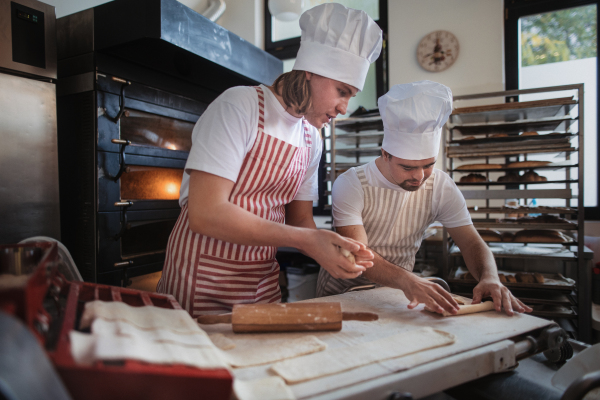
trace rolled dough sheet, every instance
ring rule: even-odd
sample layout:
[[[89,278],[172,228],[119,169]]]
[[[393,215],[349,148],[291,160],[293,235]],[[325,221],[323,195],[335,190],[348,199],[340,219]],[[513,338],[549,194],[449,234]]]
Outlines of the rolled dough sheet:
[[[236,347],[235,343],[230,339],[221,333],[214,333],[216,334],[212,334],[208,335],[213,344],[217,347],[222,350],[230,350]]]
[[[287,386],[282,378],[275,376],[249,381],[234,380],[234,391],[238,400],[295,400],[295,397],[290,388]]]
[[[282,360],[289,359],[309,354],[323,351],[327,348],[326,344],[314,336],[309,335],[286,341],[280,341],[269,346],[268,350],[258,347],[241,349],[238,351],[229,351],[224,354],[225,359],[231,366],[240,368],[267,364]]]
[[[271,370],[283,378],[289,383],[296,383],[334,374],[377,362],[407,355],[434,348],[453,344],[456,340],[454,335],[427,327],[413,330],[370,342],[333,349],[320,353],[310,355],[295,359],[278,362],[272,366]]]
[[[91,331],[94,335],[107,337],[114,336],[122,336],[134,338],[150,342],[155,342],[170,343],[193,347],[202,347],[215,348],[214,344],[204,332],[197,333],[183,334],[164,329],[157,329],[147,330],[141,329],[133,325],[126,321],[119,320],[113,321],[108,321],[101,318],[96,318],[92,324]]]
[[[85,329],[91,326],[91,323],[97,318],[101,318],[108,321],[126,321],[142,329],[167,329],[182,334],[205,334],[188,313],[184,310],[178,310],[161,308],[152,306],[134,307],[128,305],[122,302],[107,302],[96,300],[85,304],[84,311],[81,318],[80,329]]]
[[[475,313],[488,311],[495,310],[494,305],[492,301],[487,301],[482,303],[476,304],[471,304],[459,305],[459,309],[457,314],[452,314],[444,310],[442,316],[446,317],[451,316],[465,315]],[[440,315],[426,306],[424,310]]]
[[[100,360],[108,361],[135,360],[156,364],[180,364],[205,369],[229,369],[218,348],[200,348],[188,347],[170,343],[150,342],[130,337],[110,336],[106,337],[71,331],[70,336],[72,353],[76,362],[87,364]]]

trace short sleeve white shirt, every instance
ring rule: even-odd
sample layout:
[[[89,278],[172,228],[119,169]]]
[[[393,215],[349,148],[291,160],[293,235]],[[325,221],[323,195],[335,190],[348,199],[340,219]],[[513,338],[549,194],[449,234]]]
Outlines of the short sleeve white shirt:
[[[259,109],[257,92],[254,87],[241,86],[228,89],[212,102],[197,122],[192,133],[192,147],[186,164],[181,186],[179,203],[182,207],[187,201],[189,193],[189,170],[204,171],[236,182],[246,155],[252,149],[258,133],[258,125]],[[264,102],[265,122],[265,133],[297,147],[305,146],[303,118],[297,118],[286,112],[273,93],[266,86],[260,85],[266,97]],[[312,140],[310,164],[294,200],[314,201],[318,199],[318,169],[322,148],[322,141],[319,131],[307,123]]]
[[[452,179],[443,171],[436,169],[433,188],[432,209],[434,220],[439,222],[448,229],[472,224],[464,197]],[[332,191],[332,211],[335,227],[358,225],[363,225],[362,214],[364,206],[364,192],[354,167],[338,177],[334,183]],[[365,175],[368,185],[381,188],[389,189],[405,193],[405,190],[387,180],[378,168],[374,160],[364,166]]]

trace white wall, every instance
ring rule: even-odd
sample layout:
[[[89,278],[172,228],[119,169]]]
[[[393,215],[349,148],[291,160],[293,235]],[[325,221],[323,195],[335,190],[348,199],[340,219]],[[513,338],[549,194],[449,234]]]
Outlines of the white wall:
[[[390,85],[428,79],[447,85],[457,95],[504,90],[503,59],[504,48],[503,39],[503,0],[388,0],[389,22],[389,67]],[[425,35],[436,30],[447,30],[457,37],[460,47],[459,55],[455,63],[447,70],[435,73],[426,71],[419,66],[416,56],[417,45]]]
[[[217,23],[232,32],[258,47],[264,50],[264,11],[263,0],[225,0],[226,4],[226,10]],[[105,0],[42,0],[43,2],[56,7],[56,16],[58,18],[93,7],[108,2]],[[206,9],[208,5],[208,0],[178,0],[183,4],[200,13]]]

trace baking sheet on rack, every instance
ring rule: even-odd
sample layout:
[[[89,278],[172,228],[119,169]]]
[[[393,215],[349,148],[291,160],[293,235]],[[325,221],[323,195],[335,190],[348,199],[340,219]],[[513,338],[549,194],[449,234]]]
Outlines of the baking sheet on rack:
[[[380,319],[374,322],[352,321],[344,321],[342,332],[271,333],[255,334],[233,334],[230,324],[201,325],[202,329],[210,333],[222,333],[233,341],[238,349],[251,347],[268,351],[274,342],[284,339],[290,339],[309,334],[316,336],[327,344],[330,349],[371,341],[427,326],[453,334],[458,338],[453,345],[429,350],[408,356],[369,365],[342,373],[292,385],[290,387],[298,399],[302,399],[408,369],[419,365],[490,344],[528,332],[548,325],[553,322],[522,314],[517,314],[512,317],[493,311],[456,317],[446,318],[424,311],[422,305],[413,310],[407,308],[409,301],[400,290],[388,288],[379,288],[371,290],[349,293],[310,300],[306,302],[341,302],[344,311],[357,312],[361,311],[378,313]],[[270,365],[235,369],[233,373],[236,379],[247,380],[258,379],[274,375],[269,371]]]
[[[544,283],[528,283],[518,282],[514,283],[508,282],[504,283],[507,287],[516,286],[514,287],[533,288],[558,287],[573,288],[577,282],[570,278],[565,277],[560,274],[554,274],[540,273],[544,278]],[[474,280],[466,280],[459,278],[465,273],[469,272],[466,268],[458,267],[453,274],[450,274],[452,282],[476,283]],[[498,270],[498,273],[506,275],[516,275],[517,272],[513,271],[506,271]]]

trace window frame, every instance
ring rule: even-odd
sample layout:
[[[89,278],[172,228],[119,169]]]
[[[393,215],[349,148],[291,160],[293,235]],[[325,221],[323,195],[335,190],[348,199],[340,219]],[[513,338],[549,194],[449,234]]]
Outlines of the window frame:
[[[504,14],[505,22],[504,26],[505,68],[506,90],[513,90],[518,89],[519,79],[519,53],[519,46],[518,27],[519,19],[526,16],[550,12],[582,6],[596,4],[597,8],[597,19],[600,0],[504,0]],[[597,164],[598,175],[597,190],[598,205],[595,207],[585,207],[584,211],[585,215],[585,220],[600,220],[600,139],[597,142],[597,153],[599,160]],[[598,66],[599,55],[597,55],[597,97],[598,95],[596,115],[600,115],[600,70]],[[600,127],[600,120],[598,120],[597,129],[595,133],[598,139]],[[515,101],[518,99],[514,99],[507,98],[507,101]]]
[[[383,44],[381,54],[375,62],[376,76],[376,94],[378,98],[384,95],[389,89],[389,74],[387,49],[388,27],[388,0],[379,0],[379,20],[375,21],[381,29],[383,33]],[[300,37],[292,38],[274,42],[271,40],[272,36],[272,16],[269,11],[268,6],[268,0],[264,0],[265,32],[265,51],[282,60],[295,58],[300,46]]]

